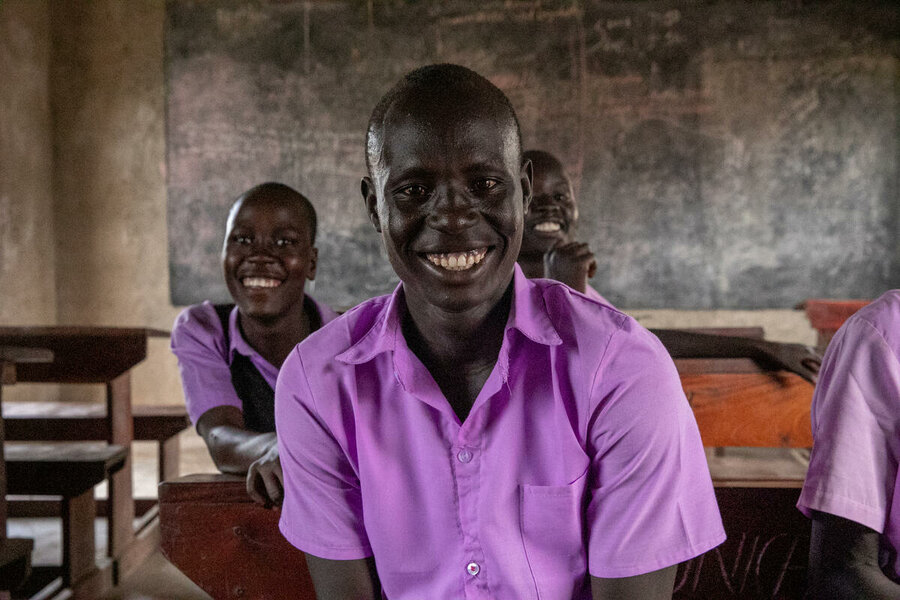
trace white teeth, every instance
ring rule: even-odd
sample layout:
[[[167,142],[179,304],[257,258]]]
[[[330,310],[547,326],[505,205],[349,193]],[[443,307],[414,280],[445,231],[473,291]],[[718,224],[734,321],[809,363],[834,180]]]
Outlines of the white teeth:
[[[426,255],[428,260],[435,265],[451,271],[457,271],[468,270],[483,260],[487,252],[487,248],[479,248],[481,249],[471,250],[466,252],[450,253],[430,253]]]
[[[558,232],[561,228],[560,224],[555,222],[542,222],[534,225],[534,230],[541,232]]]
[[[278,286],[282,283],[276,279],[257,277],[249,277],[242,280],[243,287],[258,288],[273,288]]]

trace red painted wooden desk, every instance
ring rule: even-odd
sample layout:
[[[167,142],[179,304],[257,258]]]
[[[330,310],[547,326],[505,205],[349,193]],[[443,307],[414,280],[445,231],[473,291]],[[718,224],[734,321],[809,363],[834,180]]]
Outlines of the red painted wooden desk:
[[[805,310],[806,315],[812,327],[817,330],[818,335],[817,346],[822,353],[836,332],[846,320],[861,308],[869,303],[869,300],[843,300],[821,299],[807,299],[798,307]]]

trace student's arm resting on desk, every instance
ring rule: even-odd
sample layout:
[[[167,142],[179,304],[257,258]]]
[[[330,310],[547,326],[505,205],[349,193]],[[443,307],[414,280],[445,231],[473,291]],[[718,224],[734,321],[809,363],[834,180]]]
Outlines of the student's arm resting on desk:
[[[587,513],[589,571],[595,599],[618,598],[670,598],[672,593],[675,566],[720,544],[725,537],[699,434],[674,365],[659,342],[631,320],[626,322],[627,331],[618,331],[612,338],[593,381],[591,419],[588,425],[587,451],[591,461]]]
[[[815,383],[821,362],[821,358],[813,349],[800,344],[782,343],[748,338],[697,333],[680,330],[660,329],[650,329],[660,340],[673,358],[750,358],[772,366],[796,373],[811,383]]]
[[[355,600],[380,598],[380,586],[362,517],[362,497],[359,480],[342,420],[351,418],[349,410],[343,410],[337,392],[319,392],[333,398],[327,405],[327,415],[320,412],[306,376],[300,355],[295,348],[284,362],[276,388],[275,412],[279,446],[284,473],[285,498],[279,525],[281,532],[290,543],[307,554],[310,573],[319,599]]]
[[[202,436],[217,467],[222,473],[247,474],[247,492],[257,503],[265,505],[280,505],[283,497],[283,478],[275,433],[259,433],[245,429],[242,411],[234,407],[225,405],[212,408],[204,413],[197,422],[197,431]]]
[[[879,566],[880,534],[865,526],[840,517],[820,512],[813,512],[810,547],[809,596],[811,600],[849,600],[861,598],[872,600],[895,600],[900,597],[900,586],[885,575]]]
[[[270,501],[281,502],[280,470],[274,434],[261,434],[244,429],[242,403],[234,388],[227,358],[228,349],[220,320],[211,304],[203,303],[186,308],[176,319],[171,336],[171,349],[177,358],[188,412],[199,433],[203,438],[217,467],[222,472],[240,474],[248,473],[248,492],[258,502],[265,505]],[[270,487],[273,491],[272,496],[264,492]],[[265,472],[261,475],[256,474],[259,469]]]

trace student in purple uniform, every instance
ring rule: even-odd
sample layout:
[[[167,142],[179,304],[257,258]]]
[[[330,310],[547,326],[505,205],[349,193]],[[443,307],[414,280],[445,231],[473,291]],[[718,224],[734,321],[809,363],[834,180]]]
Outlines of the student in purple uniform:
[[[292,348],[313,331],[336,317],[335,312],[304,294],[305,282],[315,277],[317,254],[315,246],[316,214],[309,200],[291,188],[280,183],[265,183],[251,189],[237,199],[229,213],[222,253],[224,277],[235,304],[214,305],[207,301],[185,309],[175,320],[170,345],[178,359],[188,412],[219,470],[225,473],[247,474],[247,492],[262,505],[280,504],[282,496],[282,475],[275,435],[274,408],[274,388],[280,366]]]
[[[632,319],[557,282],[527,279],[516,264],[532,185],[530,162],[522,162],[519,125],[507,97],[486,79],[458,65],[433,65],[410,72],[376,105],[367,132],[368,175],[361,184],[367,210],[401,282],[393,294],[364,302],[305,340],[284,362],[276,390],[276,419],[286,488],[280,527],[287,540],[306,553],[318,598],[416,600],[425,598],[544,599],[671,598],[676,565],[721,543],[725,538],[697,428],[671,360],[660,342]]]
[[[811,600],[838,599],[897,600],[900,596],[900,478],[897,473],[900,462],[900,290],[890,290],[847,320],[829,344],[813,399],[811,415],[814,441],[808,472],[798,504],[801,511],[812,518],[809,576]]]
[[[528,150],[523,155],[525,160],[531,160],[533,172],[533,198],[525,218],[525,229],[518,261],[525,275],[530,278],[541,277],[560,281],[598,301],[609,304],[587,281],[596,271],[596,259],[588,244],[577,240],[575,232],[579,215],[577,202],[571,182],[561,162],[550,153],[539,150]],[[652,329],[666,347],[673,358],[719,358],[748,357],[796,373],[814,384],[821,360],[818,354],[806,346],[737,337],[710,335],[674,330]]]

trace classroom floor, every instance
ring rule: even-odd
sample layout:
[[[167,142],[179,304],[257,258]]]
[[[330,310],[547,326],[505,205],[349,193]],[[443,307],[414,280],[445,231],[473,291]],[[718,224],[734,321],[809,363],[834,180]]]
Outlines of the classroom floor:
[[[744,477],[760,479],[803,479],[808,461],[808,453],[804,451],[761,448],[731,448],[724,451],[706,450],[713,477],[722,477],[726,474],[740,473]],[[210,597],[167,561],[160,553],[156,552],[122,584],[101,600],[210,600]],[[35,540],[34,565],[60,564],[61,560],[60,533],[58,519],[30,519],[12,518],[8,524],[10,535],[17,537],[29,537]],[[136,497],[155,497],[157,483],[156,468],[156,447],[154,443],[136,442],[133,447],[135,470],[134,488]],[[202,440],[192,429],[181,433],[180,474],[216,472]],[[98,555],[102,557],[105,553],[106,519],[98,518],[95,524]],[[99,487],[98,496],[105,497],[105,489]]]

